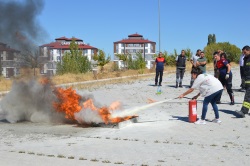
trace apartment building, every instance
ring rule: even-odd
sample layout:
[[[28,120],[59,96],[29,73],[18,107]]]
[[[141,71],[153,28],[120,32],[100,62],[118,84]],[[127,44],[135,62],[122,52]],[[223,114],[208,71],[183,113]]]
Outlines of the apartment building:
[[[16,50],[11,48],[5,44],[0,42],[0,73],[3,77],[8,78],[18,75],[20,71],[20,63],[18,63],[18,56],[20,56],[20,51]]]
[[[43,74],[52,75],[56,74],[56,65],[60,62],[61,64],[63,56],[66,52],[70,52],[70,47],[69,47],[72,40],[75,40],[76,44],[78,44],[78,46],[79,50],[83,50],[82,51],[83,56],[87,56],[90,61],[92,61],[95,54],[97,54],[98,50],[98,49],[88,44],[84,43],[82,39],[79,39],[74,37],[72,38],[61,37],[55,39],[55,42],[53,42],[39,46],[40,56],[39,55],[40,73]]]
[[[114,42],[114,62],[116,62],[117,63],[119,68],[121,68],[125,67],[123,61],[119,59],[116,55],[119,54],[129,54],[134,60],[136,57],[136,53],[141,53],[143,56],[146,62],[146,67],[150,69],[151,68],[153,67],[153,64],[155,60],[154,57],[153,57],[156,52],[156,42],[154,42],[144,38],[142,35],[135,33],[137,34],[134,34],[128,35],[128,38],[118,41]]]

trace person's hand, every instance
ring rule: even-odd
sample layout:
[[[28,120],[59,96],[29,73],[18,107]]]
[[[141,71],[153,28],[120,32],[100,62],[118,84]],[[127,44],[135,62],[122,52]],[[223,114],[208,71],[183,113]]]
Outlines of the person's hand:
[[[183,98],[185,96],[182,94],[177,98]]]
[[[195,100],[199,97],[197,95],[193,97],[192,96],[192,100]]]
[[[225,79],[228,79],[229,78],[229,74],[227,73],[225,77]]]

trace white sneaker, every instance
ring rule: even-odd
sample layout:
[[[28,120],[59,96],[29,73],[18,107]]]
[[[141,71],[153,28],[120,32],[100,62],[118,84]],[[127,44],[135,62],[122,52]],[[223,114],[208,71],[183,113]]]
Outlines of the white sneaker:
[[[205,125],[206,124],[205,120],[201,120],[201,119],[197,121],[194,123],[200,125]]]
[[[217,123],[221,123],[222,121],[218,119],[213,119],[212,122]]]

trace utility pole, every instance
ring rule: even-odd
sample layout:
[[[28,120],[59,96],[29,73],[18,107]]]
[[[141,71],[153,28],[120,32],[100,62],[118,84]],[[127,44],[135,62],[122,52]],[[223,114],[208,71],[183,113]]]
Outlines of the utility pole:
[[[159,32],[159,53],[161,50],[161,45],[160,41],[161,43],[160,38],[160,0],[158,0],[158,26],[159,30],[158,28]]]
[[[0,76],[2,76],[2,54],[1,56],[2,52],[1,50],[0,53]]]

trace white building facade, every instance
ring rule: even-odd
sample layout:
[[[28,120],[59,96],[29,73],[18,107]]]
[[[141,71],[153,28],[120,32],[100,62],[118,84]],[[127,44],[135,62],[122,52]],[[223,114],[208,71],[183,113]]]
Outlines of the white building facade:
[[[20,63],[18,63],[17,57],[20,56],[20,51],[18,51],[9,47],[5,44],[4,43],[0,43],[0,68],[0,73],[3,77],[7,78],[14,77],[20,74]]]
[[[155,62],[154,56],[156,52],[156,42],[151,41],[146,39],[144,39],[142,35],[136,33],[136,34],[127,35],[129,36],[127,37],[129,38],[114,42],[114,62],[116,62],[119,68],[121,68],[125,67],[123,61],[119,59],[116,55],[119,54],[128,54],[132,56],[132,59],[135,59],[137,53],[141,53],[143,57],[146,62],[146,67],[149,69],[153,67],[154,60]]]
[[[87,56],[90,61],[92,61],[95,54],[97,54],[98,50],[98,49],[89,45],[84,43],[82,39],[75,38],[71,38],[62,37],[55,39],[55,42],[54,42],[40,46],[40,58],[39,56],[40,72],[41,74],[52,75],[56,74],[56,68],[58,63],[62,63],[62,59],[63,55],[67,52],[70,52],[70,44],[72,41],[73,39],[78,45],[78,49],[81,50],[82,50],[83,56]]]

